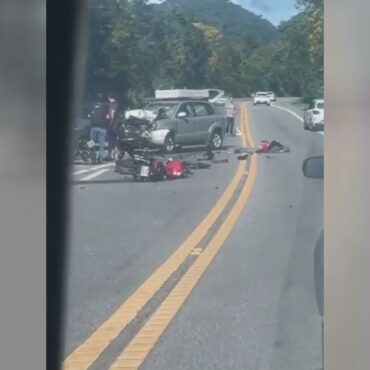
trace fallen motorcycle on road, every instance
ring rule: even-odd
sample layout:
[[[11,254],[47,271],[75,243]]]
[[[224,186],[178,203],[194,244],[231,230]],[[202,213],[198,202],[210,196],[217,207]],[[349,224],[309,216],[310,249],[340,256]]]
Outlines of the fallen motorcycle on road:
[[[83,162],[90,164],[95,163],[96,159],[95,144],[93,140],[90,140],[90,127],[85,127],[81,128],[74,128],[74,138],[75,142],[74,145],[74,160],[78,159],[82,159]]]
[[[166,179],[170,179],[185,178],[191,173],[186,163],[180,160],[169,159],[164,162],[152,156],[147,151],[143,151],[140,153],[133,153],[122,159],[117,160],[115,171],[120,174],[125,175],[129,175],[133,177],[134,181],[139,181],[143,182],[150,181],[155,182],[162,181]]]

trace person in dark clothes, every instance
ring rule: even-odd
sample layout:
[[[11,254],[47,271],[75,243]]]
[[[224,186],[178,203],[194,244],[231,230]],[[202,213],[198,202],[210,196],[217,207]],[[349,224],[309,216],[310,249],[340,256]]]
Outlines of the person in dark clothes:
[[[108,112],[108,108],[109,108],[108,104],[104,103],[102,94],[98,94],[98,99],[97,103],[95,103],[93,108],[91,112],[88,116],[91,122],[91,128],[90,135],[91,139],[99,145],[99,154],[97,158],[96,162],[100,163],[104,160],[106,135],[107,131],[109,117]]]

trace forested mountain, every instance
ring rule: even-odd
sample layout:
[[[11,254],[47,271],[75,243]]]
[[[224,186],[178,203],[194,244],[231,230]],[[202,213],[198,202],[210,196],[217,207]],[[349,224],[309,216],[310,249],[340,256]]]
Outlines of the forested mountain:
[[[290,95],[301,96],[306,100],[323,95],[323,0],[296,0],[301,10],[299,14],[276,28],[267,21],[226,0],[169,0],[161,4],[148,4],[146,0],[89,0],[90,16],[90,31],[86,83],[86,94],[93,94],[114,90],[123,105],[138,106],[144,97],[151,96],[156,88],[197,88],[218,87],[235,96],[247,96],[257,90],[268,89],[280,95]]]
[[[176,10],[184,14],[189,20],[206,24],[215,27],[221,31],[225,38],[235,41],[242,42],[245,34],[259,41],[270,41],[278,35],[278,30],[270,22],[234,3],[229,0],[167,0],[158,6],[159,9],[169,12]]]

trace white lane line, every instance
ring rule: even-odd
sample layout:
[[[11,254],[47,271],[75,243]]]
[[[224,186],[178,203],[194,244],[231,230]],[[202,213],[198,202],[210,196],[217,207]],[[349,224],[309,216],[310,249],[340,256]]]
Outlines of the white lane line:
[[[283,110],[291,114],[296,117],[296,118],[302,122],[305,121],[302,119],[304,118],[300,116],[291,110],[274,104],[271,105],[271,106],[278,109]]]
[[[73,173],[73,175],[78,175],[86,173],[97,170],[104,168],[110,167],[114,165],[114,163],[107,163],[109,164],[105,164],[93,167],[86,169],[81,170]]]
[[[278,109],[285,111],[291,114],[295,117],[300,121],[303,123],[304,121],[303,117],[300,116],[291,110],[287,108],[283,107],[273,104],[271,106]],[[324,132],[320,131],[318,131],[316,132],[324,136]]]
[[[109,167],[108,169],[106,168],[107,169],[102,169],[87,176],[81,179],[81,181],[88,181],[93,179],[109,171]]]

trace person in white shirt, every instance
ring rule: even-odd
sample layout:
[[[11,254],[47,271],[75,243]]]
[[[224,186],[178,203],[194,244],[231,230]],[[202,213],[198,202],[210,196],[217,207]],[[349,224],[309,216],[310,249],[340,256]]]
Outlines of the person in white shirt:
[[[226,127],[226,134],[232,136],[234,136],[234,132],[235,112],[235,106],[233,102],[233,98],[231,96],[228,101],[225,103],[225,107]]]

